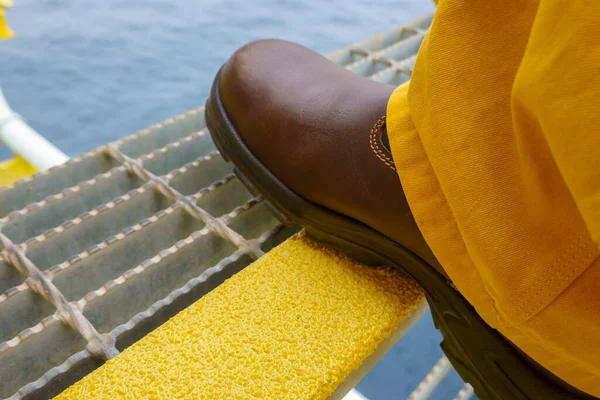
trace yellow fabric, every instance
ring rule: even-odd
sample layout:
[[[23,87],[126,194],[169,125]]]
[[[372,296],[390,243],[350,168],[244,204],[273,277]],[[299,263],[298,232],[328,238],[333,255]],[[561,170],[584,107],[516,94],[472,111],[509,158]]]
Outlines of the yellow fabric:
[[[600,397],[600,260],[600,32],[600,2],[595,0],[489,1],[441,0],[433,24],[420,50],[411,82],[396,89],[388,105],[387,127],[395,163],[411,207],[421,231],[455,285],[491,326],[495,327],[538,362],[570,384]]]

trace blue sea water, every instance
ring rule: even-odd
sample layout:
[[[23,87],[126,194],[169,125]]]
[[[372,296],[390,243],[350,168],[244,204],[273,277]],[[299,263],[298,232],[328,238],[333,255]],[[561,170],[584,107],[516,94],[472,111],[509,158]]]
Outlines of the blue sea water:
[[[254,39],[273,37],[296,41],[324,54],[434,10],[431,0],[333,0],[327,1],[273,0],[16,0],[16,6],[8,11],[8,20],[18,35],[16,39],[0,43],[0,84],[11,105],[37,130],[72,157],[204,103],[216,70],[235,49]],[[405,399],[442,355],[439,345],[441,338],[427,315],[394,347],[356,388],[372,400]],[[437,400],[452,398],[463,384],[453,371],[431,398]],[[7,158],[8,152],[0,149],[0,159]]]

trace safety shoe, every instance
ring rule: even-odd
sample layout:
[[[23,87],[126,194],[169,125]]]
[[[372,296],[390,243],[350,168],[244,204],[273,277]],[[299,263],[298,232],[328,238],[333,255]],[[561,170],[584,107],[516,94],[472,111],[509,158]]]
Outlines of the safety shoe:
[[[444,337],[441,347],[463,379],[471,384],[481,399],[580,399],[587,396],[550,376],[548,372],[530,362],[501,335],[483,321],[474,309],[452,285],[419,231],[406,200],[396,171],[385,128],[386,106],[395,87],[371,81],[350,72],[308,49],[286,41],[266,40],[251,43],[238,50],[218,73],[206,106],[206,122],[215,143],[224,158],[234,164],[236,173],[253,194],[262,194],[279,219],[286,224],[301,225],[313,239],[343,252],[367,265],[388,265],[408,273],[423,287],[436,325]]]

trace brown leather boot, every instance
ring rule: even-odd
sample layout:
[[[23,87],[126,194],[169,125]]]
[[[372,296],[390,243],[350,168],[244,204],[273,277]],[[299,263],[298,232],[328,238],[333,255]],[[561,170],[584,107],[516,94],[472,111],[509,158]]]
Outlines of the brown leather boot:
[[[370,265],[385,264],[407,272],[424,288],[437,327],[444,336],[443,349],[461,376],[473,385],[480,398],[490,399],[553,398],[578,398],[562,387],[546,379],[499,334],[485,323],[461,295],[452,286],[418,229],[404,195],[389,148],[385,128],[386,106],[395,87],[371,81],[347,71],[304,47],[284,41],[270,40],[251,43],[237,51],[217,75],[206,108],[206,123],[216,144],[224,158],[233,162],[238,176],[253,193],[262,195],[284,223],[302,225],[311,237]]]
[[[223,69],[219,85],[222,104],[241,139],[253,155],[291,191],[314,204],[361,222],[404,246],[443,272],[422,236],[413,218],[406,200],[387,145],[381,140],[385,130],[386,105],[395,87],[371,81],[340,68],[323,57],[301,46],[281,41],[263,41],[250,44],[236,52]]]

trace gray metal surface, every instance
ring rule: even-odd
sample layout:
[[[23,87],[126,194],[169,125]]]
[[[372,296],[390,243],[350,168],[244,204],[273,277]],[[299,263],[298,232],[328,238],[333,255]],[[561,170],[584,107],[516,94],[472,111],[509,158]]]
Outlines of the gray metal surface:
[[[295,232],[298,228],[283,228],[270,213],[260,197],[254,198],[232,174],[232,168],[219,156],[206,130],[202,108],[198,108],[74,159],[65,164],[7,187],[0,188],[0,398],[47,398],[53,396],[196,300],[266,251]],[[328,57],[347,69],[372,79],[397,85],[409,79],[416,53],[432,18],[428,16],[335,52]]]

